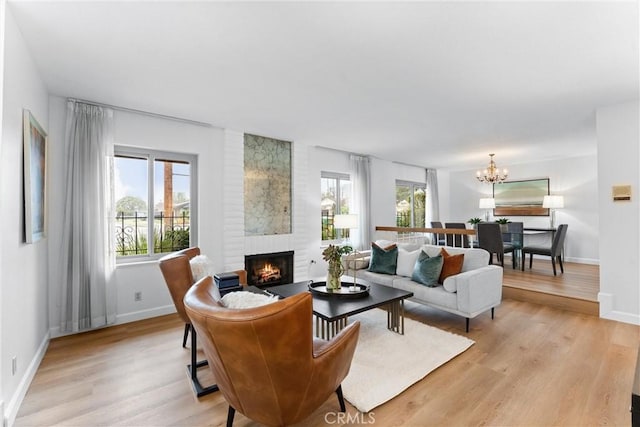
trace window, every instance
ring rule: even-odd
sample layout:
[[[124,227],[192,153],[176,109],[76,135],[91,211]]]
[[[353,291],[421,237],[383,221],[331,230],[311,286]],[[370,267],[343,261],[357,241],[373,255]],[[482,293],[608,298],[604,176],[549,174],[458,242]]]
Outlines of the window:
[[[426,185],[422,183],[416,183],[404,181],[396,181],[396,227],[425,227],[425,212],[426,190]]]
[[[172,153],[117,146],[115,150],[114,169],[114,185],[116,218],[114,227],[116,254],[119,261],[136,259],[179,250],[195,246],[197,205],[196,200],[196,155]]]
[[[352,191],[349,176],[350,175],[326,172],[321,172],[321,212],[322,234],[322,241],[331,241],[349,237],[348,230],[335,229],[333,225],[334,216],[337,214],[348,214]]]

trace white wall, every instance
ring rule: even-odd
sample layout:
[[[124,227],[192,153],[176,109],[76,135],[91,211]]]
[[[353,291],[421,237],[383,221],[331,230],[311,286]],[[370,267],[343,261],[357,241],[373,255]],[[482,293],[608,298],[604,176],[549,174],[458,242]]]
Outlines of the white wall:
[[[640,324],[639,247],[639,191],[640,179],[638,171],[640,162],[639,137],[639,111],[638,102],[598,109],[597,114],[598,156],[599,214],[601,219],[599,229],[601,246],[600,289],[599,299],[601,317],[637,324]],[[632,201],[612,202],[612,185],[632,185]]]
[[[223,133],[221,129],[201,126],[129,112],[114,111],[115,144],[194,154],[198,155],[198,211],[199,217],[197,243],[203,252],[211,258],[218,270],[223,267],[222,233],[223,224],[221,203],[223,182],[222,164],[223,146]],[[117,301],[117,324],[173,312],[175,309],[156,261],[117,265],[115,276]],[[64,131],[66,119],[66,99],[52,96],[50,100],[52,153],[50,157],[52,161],[51,187],[54,194],[62,196],[64,179]],[[51,295],[49,320],[52,335],[59,335],[61,285],[58,280],[59,276],[58,248],[60,243],[60,231],[55,227],[52,239],[50,286]],[[50,215],[53,224],[62,224],[63,202],[61,197],[51,199]],[[142,301],[134,301],[134,292],[142,292]]]
[[[598,188],[597,155],[540,162],[509,165],[509,180],[517,180],[543,178],[550,178],[550,194],[564,195],[565,208],[556,211],[556,224],[565,223],[569,225],[565,242],[565,257],[568,261],[597,264],[599,260],[598,203]],[[451,172],[448,190],[440,189],[440,194],[449,193],[449,213],[443,220],[458,222],[465,222],[474,217],[484,218],[484,210],[478,208],[479,198],[492,196],[492,186],[475,180],[475,170]],[[549,227],[549,217],[508,217],[512,221],[523,221],[526,227]],[[542,236],[525,236],[526,242],[538,242],[544,238],[550,245],[550,235]]]
[[[4,64],[2,110],[2,119],[0,155],[0,192],[2,199],[0,206],[0,284],[1,288],[0,329],[1,400],[5,403],[4,417],[9,423],[13,421],[22,398],[45,350],[48,342],[47,269],[48,237],[33,244],[24,244],[23,173],[23,154],[22,125],[23,108],[29,109],[45,130],[49,128],[48,99],[47,91],[12,15],[10,6],[5,9],[4,21],[0,25],[4,30],[3,60]],[[17,357],[17,373],[12,375],[12,357]],[[47,222],[48,231],[55,225],[50,217]],[[46,192],[49,198],[54,194],[50,187]],[[48,163],[49,172],[52,164]]]

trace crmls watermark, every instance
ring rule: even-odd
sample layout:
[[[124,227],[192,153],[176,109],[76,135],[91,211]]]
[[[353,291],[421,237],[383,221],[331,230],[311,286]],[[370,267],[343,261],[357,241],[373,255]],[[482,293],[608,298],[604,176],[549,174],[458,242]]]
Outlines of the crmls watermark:
[[[359,413],[351,414],[343,412],[329,412],[325,414],[324,419],[326,423],[331,425],[334,424],[340,425],[351,424],[375,424],[375,415],[373,412],[365,413]]]

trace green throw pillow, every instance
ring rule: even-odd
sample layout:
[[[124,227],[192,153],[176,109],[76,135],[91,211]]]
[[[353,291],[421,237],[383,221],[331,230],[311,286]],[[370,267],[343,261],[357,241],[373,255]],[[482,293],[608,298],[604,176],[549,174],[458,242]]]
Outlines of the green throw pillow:
[[[372,247],[370,263],[368,271],[392,275],[396,273],[398,250],[395,244],[383,249],[374,243],[372,243]]]
[[[438,285],[438,281],[443,265],[444,260],[442,255],[440,254],[432,258],[423,251],[422,250],[413,269],[412,280],[414,281],[430,287],[434,287]]]

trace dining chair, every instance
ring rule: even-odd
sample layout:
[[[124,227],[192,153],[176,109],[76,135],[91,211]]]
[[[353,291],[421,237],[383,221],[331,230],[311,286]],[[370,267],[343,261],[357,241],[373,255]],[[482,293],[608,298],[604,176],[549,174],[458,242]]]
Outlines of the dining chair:
[[[522,263],[522,269],[524,272],[524,261],[527,253],[530,253],[529,268],[532,268],[533,255],[542,255],[551,257],[552,268],[554,276],[557,275],[556,268],[556,259],[558,262],[562,273],[564,273],[562,257],[563,248],[568,226],[567,224],[561,224],[556,232],[552,243],[550,247],[546,246],[534,246],[536,245],[524,246],[522,249],[523,262]]]
[[[504,267],[504,255],[509,252],[513,253],[514,249],[512,244],[503,242],[502,233],[500,228],[500,224],[494,223],[479,223],[477,229],[479,247],[489,252],[490,256],[489,260],[489,264],[493,264],[493,254],[495,253],[498,262]],[[512,253],[512,267],[516,269],[515,256]]]
[[[446,234],[446,240],[447,246],[463,247],[467,248],[470,247],[469,240],[467,235],[460,235]],[[445,228],[454,229],[466,229],[466,223],[455,223],[445,223]]]
[[[434,233],[434,240],[436,245],[442,246],[446,245],[446,234]],[[444,228],[443,224],[439,221],[431,221],[431,227],[434,228],[440,228],[440,229]]]
[[[341,412],[345,412],[345,405],[341,387],[342,382],[349,372],[359,334],[360,324],[357,320],[349,324],[329,341],[313,337],[312,296],[308,291],[260,307],[241,309],[225,308],[213,299],[211,289],[214,285],[211,277],[205,277],[196,283],[187,293],[184,299],[186,310],[199,336],[211,369],[217,381],[221,392],[228,405],[227,426],[232,426],[236,411],[259,424],[270,426],[283,426],[301,422],[324,404],[332,392],[337,394]]]

